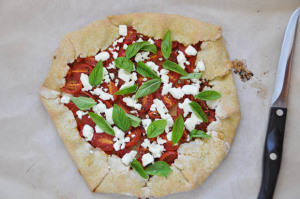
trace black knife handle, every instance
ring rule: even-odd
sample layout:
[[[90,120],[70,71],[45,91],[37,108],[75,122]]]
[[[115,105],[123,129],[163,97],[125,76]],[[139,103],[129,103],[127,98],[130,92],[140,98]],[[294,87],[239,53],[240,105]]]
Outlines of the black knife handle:
[[[279,173],[282,156],[284,133],[286,118],[287,112],[287,108],[277,107],[271,107],[270,112],[269,121],[266,138],[265,143],[263,158],[263,174],[261,188],[259,194],[258,199],[272,199],[276,184],[278,175]]]

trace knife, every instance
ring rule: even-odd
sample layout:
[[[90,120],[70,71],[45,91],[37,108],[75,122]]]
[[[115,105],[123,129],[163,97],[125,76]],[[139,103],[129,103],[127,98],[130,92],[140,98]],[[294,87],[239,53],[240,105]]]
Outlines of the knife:
[[[294,42],[296,33],[297,23],[300,11],[300,7],[295,10],[290,19],[286,30],[281,51],[276,78],[275,90],[272,97],[272,101],[269,114],[269,120],[265,142],[263,158],[263,173],[262,182],[259,194],[257,199],[272,199],[274,192],[281,164],[284,133],[287,111],[288,91],[290,76],[290,71],[292,62],[292,58],[294,50]]]

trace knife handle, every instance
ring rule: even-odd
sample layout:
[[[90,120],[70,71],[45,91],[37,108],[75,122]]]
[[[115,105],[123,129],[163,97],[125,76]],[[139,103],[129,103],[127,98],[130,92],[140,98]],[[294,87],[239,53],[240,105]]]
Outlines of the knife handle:
[[[279,173],[282,156],[284,133],[286,118],[287,112],[287,108],[277,107],[271,107],[270,111],[268,128],[266,137],[263,158],[263,174],[261,188],[259,194],[258,199],[272,199],[276,184],[278,175]]]

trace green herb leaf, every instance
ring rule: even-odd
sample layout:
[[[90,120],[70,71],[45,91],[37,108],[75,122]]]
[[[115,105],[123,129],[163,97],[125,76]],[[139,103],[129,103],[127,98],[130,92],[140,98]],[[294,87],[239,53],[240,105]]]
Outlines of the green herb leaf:
[[[194,97],[201,100],[207,100],[205,101],[215,100],[221,97],[221,94],[219,92],[212,90],[205,90],[207,91],[203,91],[198,94],[195,96]]]
[[[103,77],[103,64],[101,59],[96,65],[94,69],[92,71],[89,76],[89,82],[91,86],[95,86],[99,85],[102,81]]]
[[[120,95],[129,94],[135,92],[137,89],[137,85],[131,85],[133,86],[129,86],[122,89],[114,93],[114,95]]]
[[[176,120],[173,126],[172,133],[172,140],[173,144],[179,143],[178,142],[181,138],[183,133],[184,127],[184,121],[181,115],[176,119]]]
[[[140,163],[135,159],[130,163],[131,166],[142,178],[147,179],[148,179],[148,176]]]
[[[132,44],[127,47],[126,52],[126,57],[128,58],[132,58],[135,54],[136,56],[136,53],[144,47],[150,43],[147,41],[143,41],[145,42],[137,42]]]
[[[145,169],[145,172],[149,175],[154,175],[165,176],[170,175],[168,174],[172,171],[169,165],[164,161],[157,161],[157,162],[149,166]]]
[[[86,97],[75,97],[71,96],[71,101],[81,110],[85,110],[89,109],[95,105],[96,105],[96,101],[95,103],[94,99]]]
[[[202,73],[188,73],[190,74],[180,77],[180,79],[200,79],[202,75]]]
[[[163,68],[173,71],[185,76],[189,74],[182,68],[177,64],[176,63],[169,60],[167,60],[162,64]]]
[[[147,137],[149,138],[153,138],[158,136],[164,132],[167,124],[167,121],[163,119],[159,120],[157,120],[151,123],[147,128]]]
[[[113,111],[112,118],[114,122],[118,127],[124,131],[128,131],[130,127],[130,123],[129,119],[126,115],[124,110],[119,106],[116,104],[114,104],[113,109]]]
[[[195,129],[191,131],[190,134],[190,139],[194,137],[205,138],[212,137],[204,132],[205,131]]]
[[[134,70],[134,65],[132,61],[128,58],[124,57],[118,57],[118,58],[114,60],[116,67],[119,67],[117,68],[123,69],[129,72],[132,72],[133,68]]]
[[[159,88],[161,84],[161,80],[159,79],[153,79],[151,80],[150,80],[142,84],[139,88],[135,95],[135,99],[138,99],[139,98],[155,92]]]
[[[189,104],[191,108],[193,111],[197,116],[198,117],[203,120],[203,121],[207,123],[208,122],[208,118],[207,117],[203,111],[201,107],[197,102],[193,101],[194,102],[190,102]]]
[[[106,133],[110,135],[115,136],[115,133],[113,129],[110,125],[104,118],[100,116],[95,113],[91,112],[88,113],[92,120]]]
[[[171,53],[172,47],[171,33],[170,29],[165,35],[162,41],[161,46],[162,53],[165,59],[168,59]]]
[[[129,119],[130,123],[130,125],[136,128],[138,126],[139,126],[142,120],[140,118],[130,114],[126,114],[126,115]]]
[[[142,62],[140,61],[137,63],[136,72],[143,76],[148,77],[154,79],[160,79],[160,77],[149,67],[145,64]]]
[[[153,44],[149,44],[147,45],[142,47],[141,50],[147,51],[151,52],[155,54],[157,53],[157,47]]]

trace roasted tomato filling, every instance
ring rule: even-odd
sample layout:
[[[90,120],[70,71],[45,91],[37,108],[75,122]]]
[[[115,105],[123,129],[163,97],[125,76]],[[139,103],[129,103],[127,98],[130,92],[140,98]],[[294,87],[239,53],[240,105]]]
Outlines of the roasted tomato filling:
[[[183,144],[193,140],[202,138],[190,136],[192,129],[200,130],[207,133],[207,126],[212,122],[216,120],[215,115],[215,109],[210,109],[205,100],[200,100],[194,97],[205,88],[211,88],[208,82],[200,78],[196,79],[179,79],[182,75],[174,71],[164,69],[163,65],[166,60],[162,52],[162,40],[157,40],[136,32],[132,27],[127,27],[127,36],[121,36],[106,50],[101,51],[97,54],[102,53],[102,58],[99,54],[94,57],[78,58],[72,63],[68,65],[70,68],[65,78],[66,83],[62,89],[63,93],[62,96],[85,97],[92,99],[98,104],[87,110],[81,110],[71,101],[65,104],[73,113],[77,123],[77,127],[81,137],[85,138],[93,147],[98,147],[111,156],[113,154],[121,157],[133,150],[137,151],[135,158],[145,167],[143,160],[143,155],[147,154],[151,154],[154,159],[152,163],[158,161],[164,161],[170,165],[178,156],[178,148]],[[124,134],[122,141],[118,138],[112,135],[107,134],[104,130],[98,129],[96,124],[87,113],[93,112],[99,115],[106,120],[111,127],[115,129],[116,125],[112,118],[112,110],[115,104],[123,109],[126,114],[130,114],[142,120],[135,128],[132,124],[127,131],[122,131]],[[127,82],[134,82],[130,85],[136,84],[138,88],[151,79],[142,75],[136,71],[138,61],[142,62],[154,70],[161,79],[162,82],[156,91],[136,99],[133,98],[136,92],[128,93],[130,94],[115,95],[116,92],[123,89],[125,84],[130,84]],[[196,64],[197,56],[187,52],[189,47],[176,41],[172,41],[172,47],[169,60],[179,65],[188,73],[192,73],[196,71],[198,61]],[[126,57],[126,49],[129,45],[141,41],[147,41],[156,46],[158,52],[140,51],[134,56],[130,58],[134,65],[134,70],[130,73],[115,66],[114,60],[118,57]],[[85,77],[89,76],[99,61],[99,55],[103,63],[103,81],[98,85],[88,89]],[[163,133],[150,139],[147,135],[147,128],[150,123],[162,119],[167,120],[167,125]],[[181,137],[177,143],[173,145],[172,138],[172,129],[175,121],[181,115],[185,123],[185,127]],[[207,117],[207,122],[202,121],[195,122],[194,115],[189,106],[190,101],[194,101],[198,103]],[[193,50],[200,51],[201,41],[199,43],[192,45]],[[177,89],[185,90],[183,96]],[[92,134],[88,135],[84,132],[88,129]],[[159,151],[155,153],[153,148]],[[158,149],[158,145],[162,148]]]

